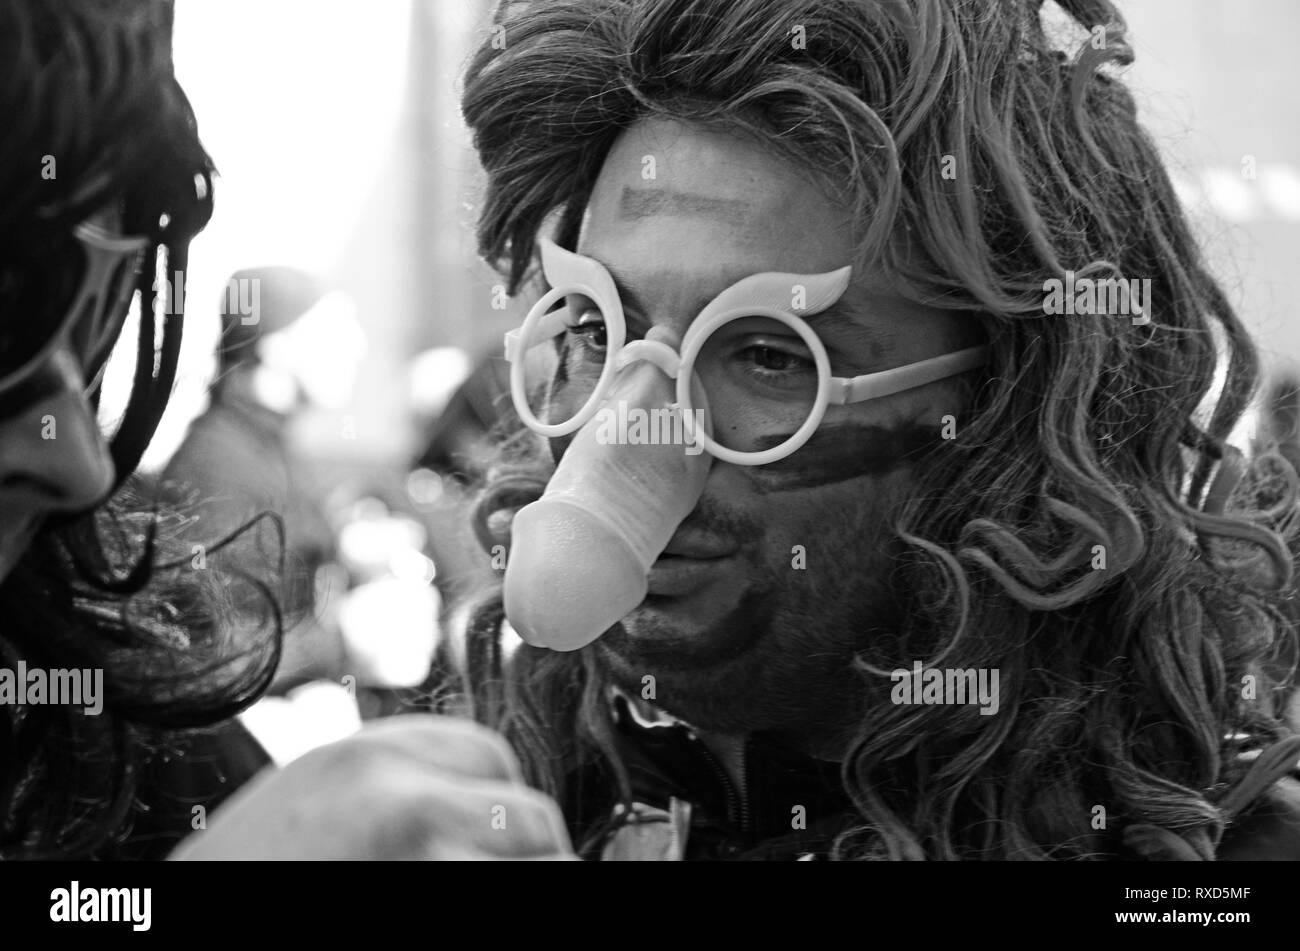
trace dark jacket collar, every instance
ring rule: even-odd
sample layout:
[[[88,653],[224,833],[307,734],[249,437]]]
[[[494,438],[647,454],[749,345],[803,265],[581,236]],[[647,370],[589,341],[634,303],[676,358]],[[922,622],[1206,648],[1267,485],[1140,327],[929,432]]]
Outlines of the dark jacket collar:
[[[836,836],[861,822],[841,781],[841,764],[815,759],[757,732],[745,742],[743,783],[737,784],[691,725],[623,693],[612,696],[616,744],[631,781],[633,815],[610,797],[610,782],[587,782],[565,811],[576,818],[574,840],[585,858],[721,860],[795,860],[827,858]],[[1300,738],[1274,744],[1259,755],[1237,791],[1220,802],[1230,821],[1217,853],[1219,860],[1300,859]],[[1137,843],[1125,857],[1132,859],[1170,859],[1198,857],[1193,849],[1169,846],[1175,833],[1160,829],[1161,836],[1124,836]]]
[[[671,825],[676,815],[679,858],[693,859],[797,858],[827,853],[832,839],[850,823],[854,809],[839,780],[840,764],[812,758],[757,732],[746,739],[743,752],[743,781],[737,784],[691,725],[619,693],[613,697],[616,743],[630,780],[636,818],[625,822],[643,827],[639,832],[622,833],[620,849],[631,841],[648,840],[636,849],[657,853],[670,830],[646,831],[646,825]],[[598,858],[610,845],[610,835],[592,844],[585,857]],[[589,800],[581,810],[589,815],[602,807],[598,800]],[[614,815],[624,816],[621,806],[613,806]]]

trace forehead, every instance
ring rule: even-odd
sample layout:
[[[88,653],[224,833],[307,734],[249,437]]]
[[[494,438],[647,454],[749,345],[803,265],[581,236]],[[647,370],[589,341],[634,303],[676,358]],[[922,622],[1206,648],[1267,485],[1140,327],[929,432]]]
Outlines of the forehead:
[[[576,251],[603,263],[621,284],[624,305],[641,311],[644,318],[678,324],[679,333],[712,298],[745,277],[767,271],[820,275],[855,261],[855,245],[850,216],[830,198],[805,169],[797,168],[754,141],[711,128],[665,120],[646,120],[627,129],[611,148],[588,201]],[[836,306],[811,320],[819,335],[835,326],[844,331],[842,339],[856,341],[866,333],[869,344],[845,344],[856,352],[877,358],[884,347],[894,362],[918,359],[971,342],[979,327],[948,312],[900,296],[885,273],[855,267],[849,288]]]
[[[578,251],[618,268],[648,278],[660,272],[713,284],[719,290],[750,274],[767,271],[818,273],[842,267],[852,256],[853,244],[848,220],[808,175],[749,139],[720,130],[668,120],[644,120],[625,131],[611,148],[593,189],[584,218]]]

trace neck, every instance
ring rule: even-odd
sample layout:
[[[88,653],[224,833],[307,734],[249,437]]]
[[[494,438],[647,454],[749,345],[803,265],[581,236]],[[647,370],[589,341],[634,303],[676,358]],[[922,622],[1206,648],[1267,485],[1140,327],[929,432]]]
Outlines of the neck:
[[[700,741],[725,769],[730,779],[743,794],[745,770],[745,750],[748,734],[707,733],[697,730],[697,735]],[[847,754],[849,742],[846,736],[814,738],[787,736],[772,734],[773,739],[778,743],[818,760],[829,762],[841,762]]]
[[[684,723],[722,766],[738,788],[743,788],[745,747],[751,732],[727,732],[709,729],[682,719],[654,702],[646,701],[633,692],[614,689],[629,704],[635,716],[646,722],[669,720]],[[763,731],[774,743],[812,758],[829,762],[840,762],[846,757],[856,731],[857,719],[852,719],[852,726],[842,726],[837,729],[826,728],[810,730],[767,730]]]

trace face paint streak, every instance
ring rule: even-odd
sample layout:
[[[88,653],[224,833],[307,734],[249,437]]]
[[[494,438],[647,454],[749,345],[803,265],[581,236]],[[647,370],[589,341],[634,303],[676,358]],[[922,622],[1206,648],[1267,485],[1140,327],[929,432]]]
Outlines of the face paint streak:
[[[906,424],[898,427],[843,425],[820,430],[803,446],[786,459],[752,469],[755,485],[762,491],[782,491],[823,486],[865,476],[887,475],[918,459],[941,443],[940,427]],[[763,449],[777,445],[789,436],[763,437],[758,448]]]
[[[556,349],[557,364],[552,384],[552,394],[568,381],[567,366],[570,346],[566,335],[557,342]]]
[[[785,491],[829,485],[865,476],[884,476],[918,460],[942,441],[941,427],[907,424],[897,428],[843,425],[819,430],[809,441],[784,460],[758,467],[746,467],[754,478],[755,487],[762,492]],[[557,465],[574,436],[570,435],[548,439],[552,460]],[[761,438],[754,449],[758,451],[775,446],[788,439],[789,434]]]
[[[551,419],[570,416],[580,410],[580,405],[575,405],[564,392],[568,381],[567,364],[569,345],[567,339],[558,346],[558,363],[547,392],[547,406]],[[565,436],[548,438],[547,442],[553,464],[558,466],[575,434],[570,434]]]

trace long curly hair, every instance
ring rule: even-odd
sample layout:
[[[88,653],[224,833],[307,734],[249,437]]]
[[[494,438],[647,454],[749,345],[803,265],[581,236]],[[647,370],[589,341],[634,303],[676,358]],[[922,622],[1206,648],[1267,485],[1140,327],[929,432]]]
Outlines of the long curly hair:
[[[892,524],[905,549],[891,580],[904,605],[902,626],[858,657],[870,711],[842,765],[861,822],[836,843],[837,858],[1103,858],[1143,851],[1143,842],[1174,836],[1180,856],[1211,859],[1241,802],[1239,787],[1256,752],[1279,742],[1296,755],[1280,710],[1295,665],[1292,588],[1296,476],[1274,457],[1241,461],[1226,443],[1258,385],[1258,352],[1205,263],[1158,154],[1116,69],[1133,61],[1121,15],[1108,0],[1059,0],[1074,35],[1064,52],[1039,0],[503,0],[491,33],[469,65],[462,103],[487,178],[478,227],[479,250],[518,293],[534,272],[535,238],[544,226],[572,249],[590,191],[614,137],[643,117],[667,117],[741,131],[818,176],[857,223],[857,265],[884,271],[916,301],[969,314],[982,325],[993,355],[959,435],[916,467],[915,490]],[[605,702],[606,676],[592,651],[501,650],[501,594],[492,590],[476,606],[467,630],[465,688],[471,713],[507,733],[536,785],[558,795],[583,763],[606,763],[626,796]],[[1001,670],[1001,713],[990,718],[967,706],[890,704],[886,673],[912,661]],[[484,546],[508,543],[509,514],[543,489],[550,462],[535,437],[519,432],[506,440],[475,515]],[[1146,323],[1107,316],[1044,316],[1044,282],[1079,277],[1151,280]]]
[[[110,448],[116,468],[115,495],[94,511],[49,521],[0,588],[0,666],[104,670],[103,713],[87,717],[80,708],[52,705],[0,705],[0,858],[75,858],[103,855],[129,832],[139,773],[154,751],[174,745],[181,730],[215,724],[247,706],[265,689],[278,662],[280,619],[272,592],[261,582],[201,570],[176,516],[158,511],[129,480],[159,423],[175,377],[183,316],[180,299],[159,301],[159,291],[186,270],[188,244],[211,214],[213,167],[199,140],[192,110],[172,71],[170,3],[130,0],[0,0],[0,112],[6,128],[0,167],[0,320],[57,321],[71,303],[85,264],[71,231],[78,222],[112,202],[121,202],[124,232],[150,238],[137,289],[141,319],[131,397]],[[46,155],[54,160],[52,177],[41,175]],[[223,623],[237,608],[243,616],[239,625]],[[203,560],[223,548],[218,539]]]

